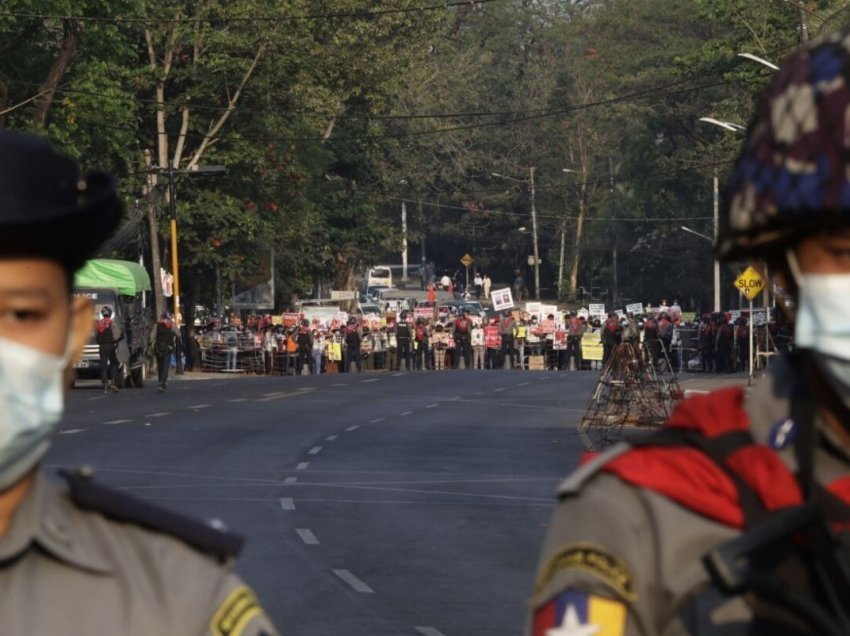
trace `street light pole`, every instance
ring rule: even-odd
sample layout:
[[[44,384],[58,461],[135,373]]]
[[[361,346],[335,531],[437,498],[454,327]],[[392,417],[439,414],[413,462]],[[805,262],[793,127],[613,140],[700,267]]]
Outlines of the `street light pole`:
[[[713,234],[715,247],[717,242],[719,227],[719,180],[716,168],[713,177]],[[720,299],[720,263],[715,253],[714,264],[714,311],[719,313],[721,304]]]
[[[538,231],[536,209],[535,186],[534,175],[535,167],[530,167],[530,185],[532,224],[533,238],[534,268],[535,286],[535,299],[540,301],[540,287],[539,264]]]
[[[402,271],[401,282],[404,287],[406,287],[408,280],[408,249],[407,226],[407,212],[406,201],[402,200],[401,216],[402,230]]]

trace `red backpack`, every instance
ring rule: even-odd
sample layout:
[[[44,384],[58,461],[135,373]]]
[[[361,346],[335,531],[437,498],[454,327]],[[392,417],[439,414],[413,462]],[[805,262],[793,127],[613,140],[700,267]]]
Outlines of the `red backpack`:
[[[418,325],[415,330],[415,337],[417,341],[424,341],[426,337],[426,331],[423,325]]]

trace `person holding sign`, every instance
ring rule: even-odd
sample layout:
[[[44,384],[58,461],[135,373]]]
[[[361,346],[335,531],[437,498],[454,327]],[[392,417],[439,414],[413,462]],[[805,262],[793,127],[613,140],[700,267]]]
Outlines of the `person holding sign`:
[[[767,374],[747,391],[735,385],[679,402],[662,431],[612,448],[586,463],[560,486],[560,500],[543,551],[532,599],[528,633],[534,636],[593,633],[644,636],[663,634],[812,634],[835,636],[850,634],[850,288],[850,34],[841,34],[804,45],[780,67],[760,101],[728,183],[717,246],[719,259],[765,264],[783,300],[778,306],[794,324],[795,351],[775,358]],[[760,283],[749,277],[744,289],[755,290]]]

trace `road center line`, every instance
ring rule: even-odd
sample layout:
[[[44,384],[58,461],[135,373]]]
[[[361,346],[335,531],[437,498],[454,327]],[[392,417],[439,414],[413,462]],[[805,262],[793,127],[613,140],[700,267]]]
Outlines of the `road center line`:
[[[281,506],[284,511],[295,511],[295,506],[294,499],[290,498],[281,498],[280,501]]]
[[[172,414],[169,412],[160,412],[156,413],[153,413],[145,415],[145,418],[156,418],[166,416]]]
[[[356,591],[362,593],[373,594],[374,590],[369,586],[354,575],[350,571],[341,569],[333,569],[333,573],[350,586]]]
[[[333,441],[337,439],[339,437],[336,435],[332,435],[325,438],[325,441]]]
[[[496,392],[501,392],[507,390],[503,387],[499,388],[497,388],[492,391]]]
[[[518,387],[528,386],[531,383],[527,382],[522,382],[517,384]]]
[[[248,401],[248,398],[234,398],[236,399],[231,399],[227,401],[233,403],[238,403]]]
[[[61,435],[65,434],[64,435],[76,434],[84,431],[84,429],[65,429],[67,430],[62,430],[57,433]]]
[[[361,380],[362,383],[369,383],[376,382],[380,380],[380,378],[371,378],[373,379],[369,379]]]
[[[435,404],[430,404],[426,406],[426,408],[431,409],[436,408],[440,406],[439,403],[433,403]]]
[[[433,627],[416,627],[416,630],[423,636],[446,636],[441,632]]]
[[[359,425],[353,425],[345,429],[346,432],[351,432],[356,430],[359,429]]]
[[[304,470],[308,468],[309,466],[309,462],[302,462],[297,465],[296,470]]]
[[[132,422],[132,420],[126,419],[116,419],[118,420],[113,420],[104,422],[105,425],[113,425]]]
[[[286,485],[293,485],[297,483],[297,477],[288,477],[284,480],[283,484]]]
[[[196,405],[187,407],[187,408],[195,410],[197,410],[211,407],[213,405],[209,404],[198,404],[200,405]]]
[[[319,545],[319,540],[311,530],[307,529],[296,529],[296,532],[302,540],[306,545]]]
[[[399,414],[401,416],[408,416],[412,414],[412,411],[406,411]]]
[[[379,423],[385,421],[385,418],[379,418],[371,420],[370,421],[369,423],[372,424]]]
[[[322,447],[320,446],[316,446],[312,448],[308,451],[309,456],[310,455],[317,455],[320,451],[321,453]]]

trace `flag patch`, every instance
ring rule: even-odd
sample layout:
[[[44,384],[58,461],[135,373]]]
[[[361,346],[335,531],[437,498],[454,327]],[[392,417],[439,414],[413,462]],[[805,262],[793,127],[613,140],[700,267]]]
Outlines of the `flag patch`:
[[[582,592],[570,590],[562,593],[551,600],[535,612],[532,636],[621,636],[625,635],[626,617],[626,605],[620,602]]]

